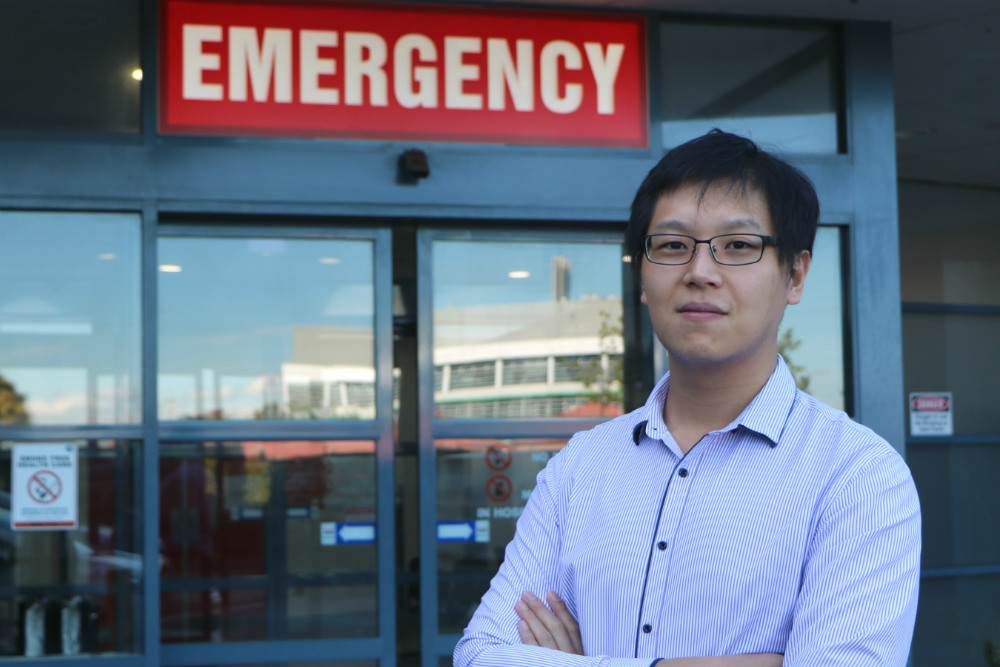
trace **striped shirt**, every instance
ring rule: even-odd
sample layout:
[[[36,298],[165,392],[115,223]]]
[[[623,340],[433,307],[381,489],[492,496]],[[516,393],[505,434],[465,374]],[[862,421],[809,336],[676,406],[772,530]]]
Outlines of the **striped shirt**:
[[[663,406],[669,386],[669,374],[659,382],[644,407],[574,437],[542,470],[499,570],[454,652],[455,666],[648,667],[655,658],[765,653],[784,653],[784,667],[905,666],[916,616],[921,532],[919,502],[908,467],[889,443],[845,415],[799,390],[781,357],[765,387],[733,423],[707,434],[684,456],[663,422]],[[554,589],[580,623],[585,657],[521,644],[514,605],[524,589],[540,597]]]

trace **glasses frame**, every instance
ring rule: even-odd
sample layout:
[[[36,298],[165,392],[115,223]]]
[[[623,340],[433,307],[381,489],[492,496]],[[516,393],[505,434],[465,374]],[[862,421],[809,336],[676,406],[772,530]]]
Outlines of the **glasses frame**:
[[[648,234],[644,238],[644,253],[647,260],[652,263],[667,266],[682,266],[691,262],[697,253],[699,244],[707,244],[716,263],[722,266],[745,266],[760,262],[767,247],[772,246],[777,247],[780,243],[775,236],[750,233],[730,233],[717,235],[706,239],[698,239],[689,235],[668,233]],[[755,261],[733,264],[720,261],[716,253],[715,246],[711,243],[717,239],[729,236],[752,236],[761,239],[762,244],[760,256]],[[650,256],[651,239],[665,236],[687,238],[694,242],[690,256],[685,262],[669,263],[653,260]]]

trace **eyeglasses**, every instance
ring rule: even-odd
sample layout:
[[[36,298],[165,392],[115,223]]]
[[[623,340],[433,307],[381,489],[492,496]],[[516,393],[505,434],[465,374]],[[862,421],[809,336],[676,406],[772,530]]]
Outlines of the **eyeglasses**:
[[[716,262],[722,265],[744,265],[756,263],[762,258],[764,250],[767,246],[778,246],[778,240],[773,236],[741,233],[720,235],[703,240],[684,235],[672,234],[654,234],[645,236],[645,253],[648,260],[653,263],[665,265],[683,265],[689,263],[694,257],[697,251],[697,245],[703,243],[708,245]]]

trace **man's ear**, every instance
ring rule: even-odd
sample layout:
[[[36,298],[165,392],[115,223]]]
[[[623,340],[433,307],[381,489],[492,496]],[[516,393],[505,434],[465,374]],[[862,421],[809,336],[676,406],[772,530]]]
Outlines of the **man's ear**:
[[[799,304],[804,288],[805,279],[811,264],[811,254],[808,250],[804,250],[799,254],[794,263],[788,281],[788,292],[786,304],[791,305]]]
[[[644,287],[643,287],[640,282],[640,302],[643,304],[648,306],[648,302],[646,294]]]

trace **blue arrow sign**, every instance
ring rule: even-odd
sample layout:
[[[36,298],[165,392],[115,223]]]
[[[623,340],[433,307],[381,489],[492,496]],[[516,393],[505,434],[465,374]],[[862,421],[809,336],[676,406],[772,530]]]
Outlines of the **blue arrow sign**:
[[[328,523],[321,526],[322,536],[322,544],[326,545],[345,544],[367,544],[375,542],[376,534],[376,527],[374,522],[353,522],[349,523]]]
[[[475,521],[438,521],[437,526],[437,538],[439,542],[489,542],[489,520],[477,520]]]

